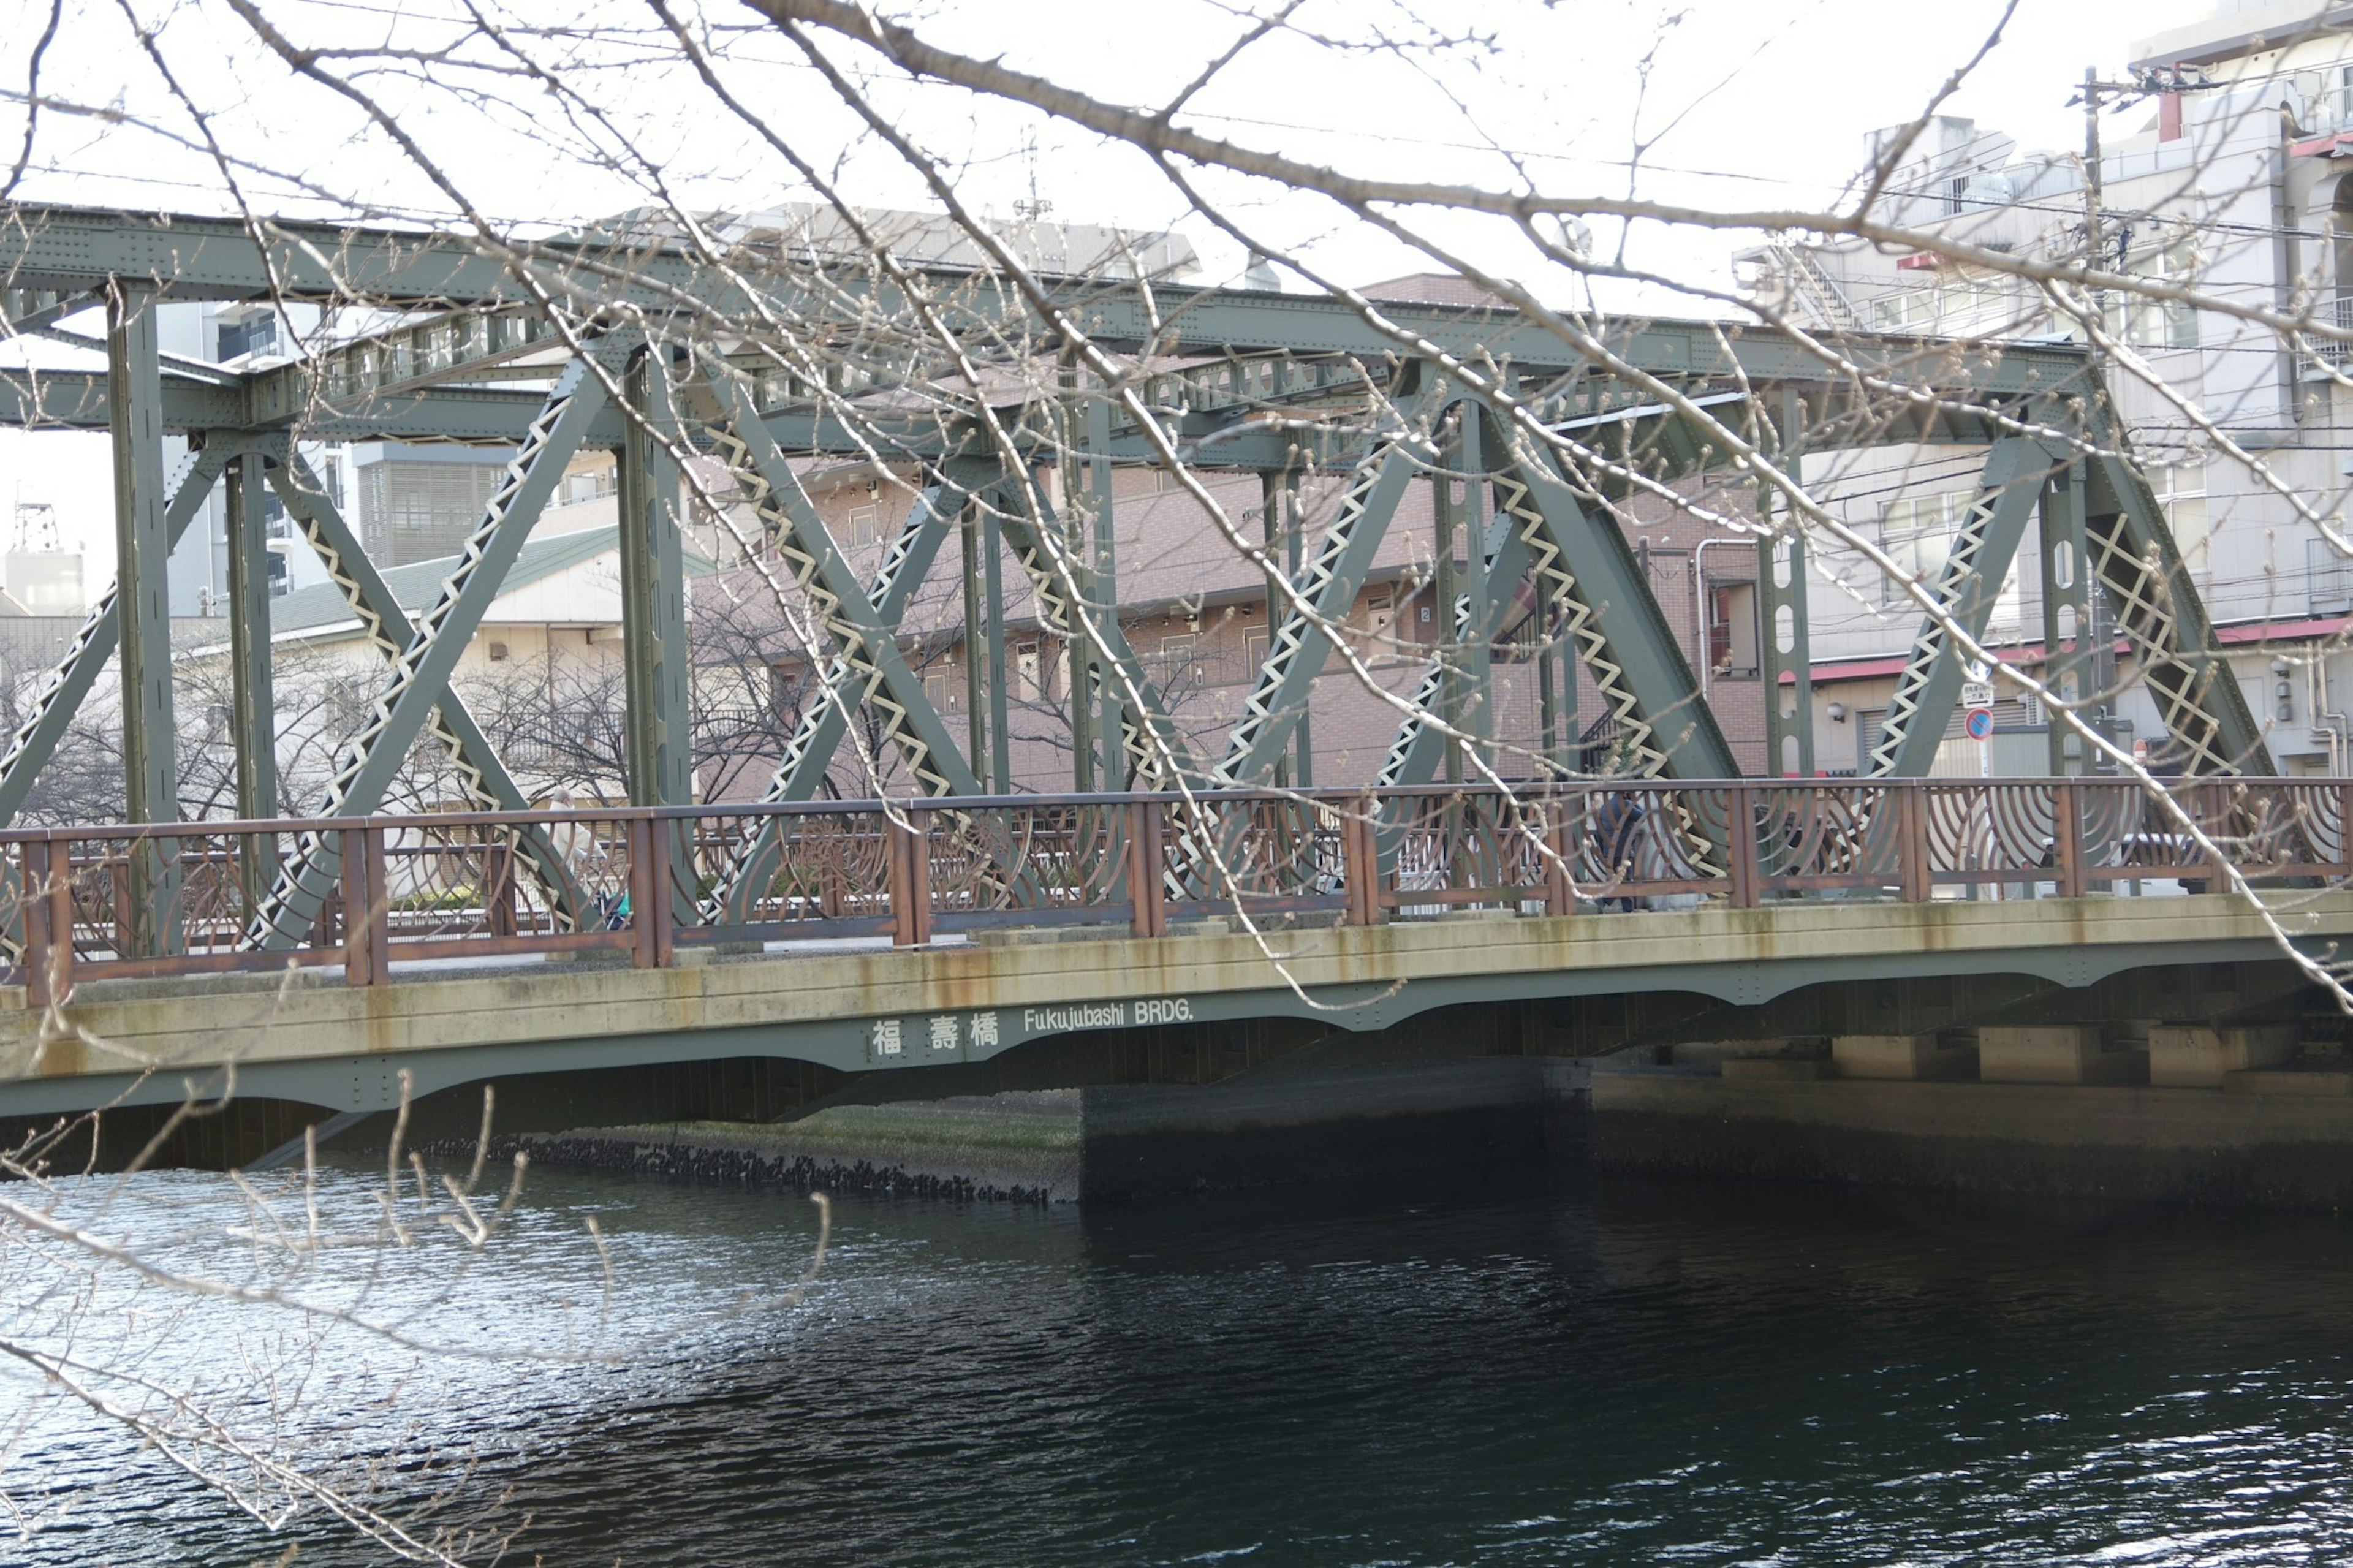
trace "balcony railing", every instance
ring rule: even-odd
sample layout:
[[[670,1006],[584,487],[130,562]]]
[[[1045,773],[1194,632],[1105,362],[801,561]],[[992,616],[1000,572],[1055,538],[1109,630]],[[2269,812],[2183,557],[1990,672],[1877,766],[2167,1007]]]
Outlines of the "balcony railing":
[[[1480,907],[1559,917],[1702,900],[1746,909],[1788,900],[2096,896],[2169,880],[2189,894],[2222,889],[2226,859],[2250,878],[2289,886],[2353,878],[2353,781],[2186,781],[2161,800],[2129,780],[2042,779],[1541,784],[1511,793],[1443,786],[1384,791],[995,797],[16,830],[0,835],[0,869],[17,894],[1,932],[13,978],[42,1004],[85,980],[340,964],[350,984],[385,984],[396,965],[609,949],[641,967],[668,967],[683,948],[864,937],[907,947],[987,928],[1094,923],[1155,939],[1186,919],[1221,914],[1364,926]],[[341,878],[299,941],[261,950],[249,938],[283,852],[315,832]],[[2212,857],[2183,826],[2184,816],[2216,847]]]

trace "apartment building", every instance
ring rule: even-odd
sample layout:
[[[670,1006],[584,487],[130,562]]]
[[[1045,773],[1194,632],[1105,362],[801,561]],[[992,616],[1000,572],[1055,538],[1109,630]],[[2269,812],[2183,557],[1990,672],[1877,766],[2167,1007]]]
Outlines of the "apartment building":
[[[2096,301],[2121,413],[2235,670],[2282,765],[2294,773],[2346,773],[2353,657],[2339,650],[2353,606],[2353,563],[2306,514],[2342,521],[2353,463],[2353,345],[2285,340],[2233,308],[2353,324],[2353,5],[2225,3],[2205,19],[2132,46],[2130,71],[2142,89],[2103,115],[2096,208],[2081,152],[2021,149],[2011,138],[1954,116],[1930,120],[1891,183],[1883,216],[1904,225],[2022,260],[2079,261],[2094,234],[2104,268],[2197,287],[2219,310],[2116,293]],[[1819,330],[2084,342],[2094,334],[2039,289],[1995,268],[1859,243],[1816,245],[1778,238],[1737,258],[1744,280],[1760,300]],[[1865,759],[1918,616],[1855,552],[1819,551],[1810,600],[1817,696],[1817,757],[1832,769]],[[1922,575],[1934,574],[1968,504],[1980,451],[1918,448],[1852,455],[1808,471],[1849,523]],[[2040,574],[2030,542],[2004,587],[1991,633],[2007,658],[2031,665],[2041,657]],[[2041,771],[2046,752],[2034,711],[2010,701],[1998,710],[1997,772]],[[2113,714],[2120,733],[2162,754],[2162,729],[2140,688],[2121,691]],[[1974,748],[1950,764],[1976,772]]]

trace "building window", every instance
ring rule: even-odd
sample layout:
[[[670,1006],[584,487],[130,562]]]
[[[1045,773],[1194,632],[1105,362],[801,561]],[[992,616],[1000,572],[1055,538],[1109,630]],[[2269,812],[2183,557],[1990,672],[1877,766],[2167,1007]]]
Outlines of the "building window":
[[[2196,309],[2187,304],[2122,290],[2109,297],[2104,314],[2104,330],[2134,347],[2159,349],[2189,349],[2200,344]],[[2134,276],[2186,288],[2197,282],[2194,247],[2185,242],[2141,254],[2128,264],[2126,270]]]
[[[1172,685],[1181,678],[1198,674],[1193,666],[1198,648],[1198,637],[1190,635],[1162,637],[1159,647],[1159,658],[1162,668],[1161,679],[1164,685]]]
[[[1733,679],[1756,679],[1759,669],[1756,584],[1750,581],[1709,584],[1706,596],[1708,614],[1706,658],[1712,674]]]
[[[877,506],[869,505],[853,508],[849,514],[849,542],[853,548],[871,545],[879,541],[881,510]]]

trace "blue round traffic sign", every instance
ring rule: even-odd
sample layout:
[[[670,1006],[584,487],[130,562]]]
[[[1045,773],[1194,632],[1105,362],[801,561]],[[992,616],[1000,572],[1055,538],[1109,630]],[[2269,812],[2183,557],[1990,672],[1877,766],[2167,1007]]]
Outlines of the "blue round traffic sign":
[[[1968,710],[1965,721],[1965,731],[1969,740],[1983,741],[1989,739],[1994,731],[1994,716],[1990,709],[1979,708]]]

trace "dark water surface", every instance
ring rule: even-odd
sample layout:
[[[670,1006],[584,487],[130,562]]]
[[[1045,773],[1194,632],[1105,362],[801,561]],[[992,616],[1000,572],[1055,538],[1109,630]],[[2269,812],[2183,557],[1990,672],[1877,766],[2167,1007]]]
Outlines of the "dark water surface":
[[[805,1307],[715,1315],[743,1286],[782,1289],[804,1265],[813,1214],[802,1196],[539,1171],[526,1203],[551,1235],[594,1211],[614,1241],[618,1312],[654,1346],[623,1366],[426,1373],[424,1413],[484,1453],[478,1490],[514,1488],[501,1513],[533,1516],[514,1562],[689,1564],[1437,1563],[2331,1563],[2353,1562],[2353,1233],[2335,1218],[1979,1209],[1928,1198],[1555,1177],[1541,1190],[1502,1195],[1284,1194],[1072,1214],[881,1199],[837,1200],[837,1250]],[[43,1536],[36,1561],[248,1562],[273,1545],[192,1498],[157,1514],[97,1509],[74,1537]],[[373,1561],[322,1531],[305,1531],[300,1564]]]

